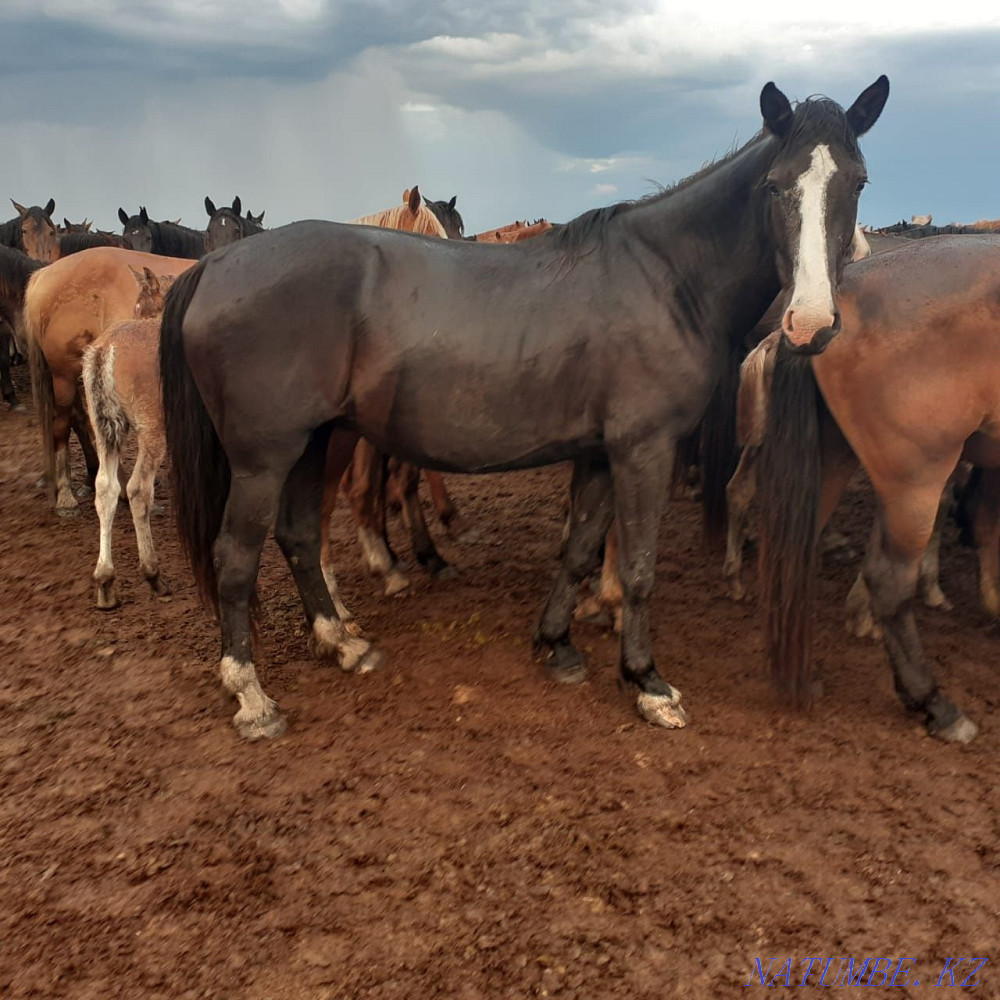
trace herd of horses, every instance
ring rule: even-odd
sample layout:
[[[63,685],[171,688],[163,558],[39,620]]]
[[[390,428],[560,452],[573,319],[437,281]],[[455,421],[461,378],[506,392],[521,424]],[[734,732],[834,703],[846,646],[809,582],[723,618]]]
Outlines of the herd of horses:
[[[858,463],[869,473],[878,502],[875,528],[850,602],[854,619],[882,636],[901,700],[943,740],[968,742],[977,726],[938,688],[920,644],[911,605],[918,591],[932,604],[947,604],[937,582],[935,525],[955,469],[970,463],[984,607],[1000,610],[1000,234],[860,233],[856,208],[868,174],[858,141],[879,119],[890,89],[883,75],[846,110],[825,97],[792,104],[773,83],[760,92],[763,129],[747,144],[658,195],[590,211],[564,225],[516,223],[467,238],[455,200],[432,202],[408,188],[399,206],[344,224],[309,220],[269,230],[237,200],[220,210],[207,198],[205,231],[119,211],[122,235],[53,224],[54,204],[23,209],[0,232],[0,319],[13,341],[0,355],[7,365],[16,345],[29,356],[48,480],[57,512],[74,513],[67,444],[74,430],[83,449],[100,522],[97,606],[116,607],[111,529],[122,488],[128,497],[143,573],[155,594],[166,593],[148,522],[157,470],[168,460],[174,518],[200,594],[219,616],[222,682],[239,704],[233,723],[244,738],[276,737],[286,721],[258,681],[252,651],[257,572],[264,539],[272,529],[298,588],[316,654],[359,674],[378,668],[384,656],[360,631],[338,590],[329,527],[338,492],[348,497],[365,559],[390,595],[409,585],[386,538],[386,510],[398,504],[419,562],[430,574],[446,569],[427,528],[417,488],[426,480],[440,521],[456,537],[470,530],[448,495],[441,473],[486,473],[566,462],[573,468],[560,566],[534,639],[553,681],[579,683],[587,669],[570,636],[572,620],[597,604],[615,612],[621,631],[620,679],[647,720],[670,729],[688,721],[679,693],[653,663],[649,610],[662,505],[686,462],[697,462],[710,537],[728,520],[726,574],[741,597],[740,569],[750,500],[759,506],[760,594],[773,677],[794,704],[807,705],[814,695],[810,606],[822,529]],[[126,482],[120,468],[128,434],[137,438],[136,461]],[[600,569],[598,596],[577,607],[582,586]]]

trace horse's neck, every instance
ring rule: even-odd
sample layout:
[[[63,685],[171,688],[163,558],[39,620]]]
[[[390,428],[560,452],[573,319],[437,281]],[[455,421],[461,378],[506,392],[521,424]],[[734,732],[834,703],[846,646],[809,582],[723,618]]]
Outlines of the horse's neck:
[[[665,264],[664,276],[682,307],[683,316],[710,340],[734,340],[749,330],[781,289],[775,262],[775,245],[759,190],[773,154],[770,138],[754,142],[671,193],[620,215],[621,224]]]
[[[206,232],[196,230],[171,222],[156,223],[157,248],[160,252],[175,256],[181,253],[199,249],[204,250]]]

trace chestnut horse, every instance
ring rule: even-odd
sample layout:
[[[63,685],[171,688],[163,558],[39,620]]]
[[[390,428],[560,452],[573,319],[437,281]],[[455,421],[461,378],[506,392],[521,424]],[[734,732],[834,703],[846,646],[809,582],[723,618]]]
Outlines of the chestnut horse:
[[[605,534],[617,514],[625,598],[620,673],[645,719],[670,729],[686,724],[679,692],[660,675],[652,656],[649,607],[660,520],[676,442],[698,424],[738,346],[784,285],[789,293],[781,324],[801,351],[820,351],[841,323],[835,296],[867,174],[858,139],[876,122],[889,94],[883,75],[846,111],[823,97],[792,105],[772,82],[759,95],[765,129],[749,143],[663,194],[588,212],[549,236],[513,248],[418,237],[383,229],[318,222],[295,223],[217,251],[180,277],[168,295],[161,331],[160,366],[175,515],[202,594],[220,610],[223,685],[240,703],[233,722],[245,738],[276,736],[286,723],[259,683],[251,654],[252,616],[261,549],[272,527],[297,585],[318,656],[336,656],[345,671],[366,672],[382,659],[366,640],[345,634],[320,566],[320,501],[330,448],[346,468],[359,433],[387,454],[442,471],[487,473],[573,461],[572,527],[536,639],[551,652],[547,670],[554,680],[576,683],[585,677],[584,662],[568,636],[579,581],[596,567]],[[262,385],[269,385],[280,405],[260,406]],[[285,360],[275,382],[273,352],[277,338]]]
[[[166,292],[175,279],[173,275],[158,276],[147,266],[140,271],[132,270],[139,287],[134,310],[135,319],[114,324],[98,336],[83,354],[82,374],[87,410],[94,437],[99,464],[95,487],[95,504],[100,524],[100,552],[94,575],[97,591],[96,607],[106,610],[119,606],[114,587],[115,575],[112,556],[112,527],[120,493],[119,466],[122,448],[130,431],[136,432],[137,456],[126,488],[138,546],[140,569],[155,594],[161,597],[171,591],[160,573],[148,518],[153,500],[155,477],[166,453],[157,367],[159,320]]]
[[[76,514],[79,507],[69,485],[68,445],[71,426],[76,426],[91,479],[97,476],[97,456],[91,441],[80,391],[83,352],[96,337],[115,323],[133,318],[139,290],[132,269],[148,267],[157,274],[178,275],[193,264],[193,260],[162,257],[122,249],[97,247],[64,258],[32,274],[24,291],[22,327],[28,346],[48,482],[55,495],[55,507],[59,514]]]
[[[922,557],[932,534],[943,488],[962,458],[997,476],[1000,457],[1000,236],[940,236],[860,263],[845,272],[840,298],[843,329],[824,354],[805,362],[780,349],[773,370],[766,429],[757,459],[757,483],[761,512],[761,600],[765,615],[768,652],[775,679],[798,703],[809,701],[812,680],[810,602],[816,567],[815,540],[858,462],[866,468],[878,499],[879,513],[863,566],[863,576],[904,706],[922,715],[930,732],[946,741],[969,742],[978,727],[939,690],[924,655],[912,611]]]

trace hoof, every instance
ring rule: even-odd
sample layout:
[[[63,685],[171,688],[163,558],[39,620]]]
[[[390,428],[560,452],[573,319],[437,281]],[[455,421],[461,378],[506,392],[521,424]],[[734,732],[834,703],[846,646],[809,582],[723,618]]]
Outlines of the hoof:
[[[923,602],[926,607],[939,610],[943,612],[950,612],[955,609],[952,603],[943,592],[939,586],[934,586],[922,595]]]
[[[350,636],[355,637],[361,637],[363,634],[363,630],[359,624],[352,618],[342,618],[341,620],[345,632]]]
[[[979,728],[973,721],[962,713],[952,724],[940,729],[929,729],[931,735],[946,742],[951,742],[967,744],[973,741],[978,734]]]
[[[10,405],[10,412],[23,412],[27,409],[24,404],[19,402],[17,402]]]
[[[585,659],[569,642],[553,647],[550,658],[545,662],[544,672],[549,679],[559,684],[579,684],[587,678],[587,668]]]
[[[357,674],[365,674],[374,672],[383,668],[387,662],[387,657],[384,651],[372,646],[357,662],[350,671]]]
[[[282,735],[287,730],[287,723],[284,717],[277,711],[261,720],[245,721],[234,720],[234,725],[241,737],[246,740],[253,741],[260,739],[273,739]]]
[[[676,729],[685,727],[688,720],[687,713],[680,704],[681,693],[675,689],[673,695],[659,695],[642,692],[638,695],[637,704],[638,710],[641,716],[651,723],[669,729]]]
[[[462,525],[458,527],[449,527],[448,530],[449,537],[458,544],[465,545],[470,545],[479,543],[483,537],[481,530],[479,528]]]
[[[114,610],[120,606],[120,602],[115,592],[114,585],[110,583],[105,585],[98,584],[96,590],[96,607],[100,610]]]
[[[729,586],[729,598],[735,602],[742,602],[746,599],[747,593],[746,589],[740,580],[733,578]]]
[[[162,597],[170,595],[172,591],[168,583],[159,573],[154,576],[147,577],[147,581],[154,595],[158,597]]]
[[[459,572],[452,566],[442,562],[441,569],[429,570],[432,577],[438,581],[452,581],[460,578]]]
[[[79,516],[80,512],[78,505],[74,502],[72,506],[67,505],[56,507],[56,514],[60,517],[66,518]]]
[[[410,587],[410,580],[400,572],[396,570],[392,570],[385,576],[384,595],[388,597],[396,596],[402,594]]]

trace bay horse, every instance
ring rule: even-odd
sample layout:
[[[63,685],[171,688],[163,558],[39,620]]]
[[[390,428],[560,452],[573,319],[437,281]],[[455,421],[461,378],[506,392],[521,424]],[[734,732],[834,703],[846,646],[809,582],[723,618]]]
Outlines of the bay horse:
[[[485,231],[474,235],[470,238],[478,242],[511,244],[519,242],[525,239],[529,239],[553,229],[553,224],[544,219],[540,219],[530,224],[525,221],[517,221],[502,227]]]
[[[842,331],[825,353],[803,364],[779,349],[772,377],[767,428],[757,459],[757,482],[761,511],[761,592],[769,658],[776,681],[799,703],[808,701],[811,672],[810,600],[815,569],[815,540],[858,462],[866,468],[878,501],[878,516],[862,570],[903,705],[923,716],[929,732],[947,741],[968,742],[976,736],[977,726],[940,691],[924,655],[911,611],[921,559],[932,533],[942,491],[961,458],[996,476],[1000,457],[1000,235],[940,236],[861,262],[845,273],[841,294]]]
[[[12,199],[12,203],[18,214],[16,217],[0,225],[0,245],[21,251],[33,259],[46,263],[50,263],[58,258],[58,237],[56,226],[51,217],[55,209],[54,199],[50,199],[44,208],[37,206],[26,208]]]
[[[83,353],[82,376],[88,416],[94,436],[99,465],[95,486],[95,503],[100,525],[100,552],[94,574],[97,608],[107,610],[118,607],[112,551],[112,529],[120,493],[119,468],[122,449],[130,432],[137,436],[137,454],[126,489],[136,536],[141,571],[157,597],[171,593],[161,574],[153,543],[149,517],[153,501],[155,478],[166,452],[159,390],[158,363],[159,318],[167,291],[175,275],[157,276],[147,265],[140,271],[130,267],[139,287],[132,319],[114,324],[99,335]]]
[[[241,216],[242,206],[241,199],[236,195],[230,207],[217,208],[212,200],[206,195],[205,206],[209,219],[205,240],[205,252],[210,252],[235,241],[262,232],[264,228],[262,224],[263,212],[255,219],[249,211],[246,216]]]
[[[456,208],[457,195],[446,201],[432,201],[425,196],[423,200],[425,207],[431,211],[442,225],[448,239],[465,239],[463,218]]]
[[[651,656],[649,608],[660,518],[676,440],[697,425],[731,356],[784,284],[790,292],[781,323],[798,350],[819,351],[840,326],[835,294],[867,174],[857,139],[877,121],[889,92],[883,75],[845,111],[824,97],[793,104],[770,82],[759,96],[765,128],[749,143],[662,194],[587,212],[554,234],[511,247],[418,237],[388,230],[313,221],[296,223],[216,251],[176,281],[168,296],[161,329],[160,366],[175,515],[201,594],[219,610],[222,638],[221,681],[240,704],[233,723],[244,738],[275,736],[285,728],[281,713],[259,684],[251,653],[251,617],[261,550],[271,526],[297,584],[318,656],[339,658],[342,669],[363,673],[378,666],[382,656],[365,639],[345,633],[321,571],[319,505],[329,451],[346,468],[359,433],[379,449],[419,466],[454,472],[495,472],[573,461],[572,528],[535,640],[549,651],[548,676],[569,683],[584,679],[584,663],[568,636],[579,581],[596,567],[603,538],[617,515],[624,597],[620,674],[646,720],[672,729],[687,722],[678,691],[660,675]],[[276,372],[272,359],[276,336],[286,361]],[[260,406],[264,388],[282,405]]]
[[[22,302],[15,331],[21,330],[27,343],[48,483],[55,496],[55,510],[62,515],[76,514],[79,506],[70,488],[68,450],[70,429],[74,426],[83,449],[89,477],[93,482],[98,470],[97,454],[92,443],[80,392],[83,352],[98,335],[115,323],[133,318],[139,290],[131,268],[148,267],[159,275],[177,275],[191,266],[192,260],[157,256],[109,247],[97,247],[60,259],[26,278],[20,291]]]
[[[138,214],[130,217],[120,206],[118,216],[123,226],[124,248],[134,251],[177,258],[199,259],[206,254],[206,232],[190,228],[171,221],[154,221],[149,218],[146,208],[142,205]]]

